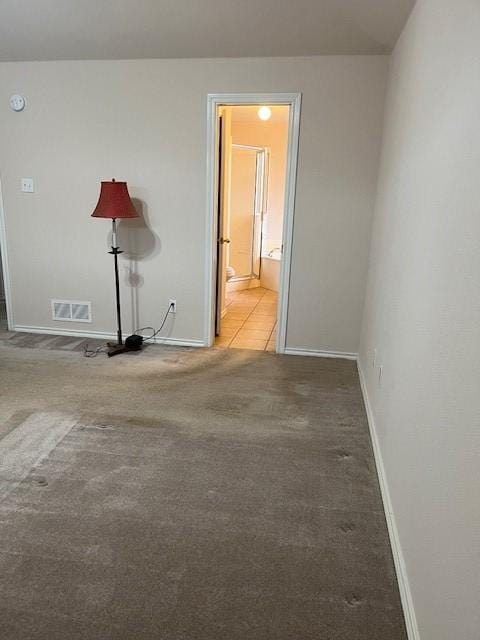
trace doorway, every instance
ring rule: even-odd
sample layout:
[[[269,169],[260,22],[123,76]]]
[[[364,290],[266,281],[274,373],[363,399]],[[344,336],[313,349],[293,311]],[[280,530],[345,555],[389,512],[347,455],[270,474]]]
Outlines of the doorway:
[[[300,94],[270,94],[262,95],[209,96],[209,140],[208,169],[209,191],[208,213],[212,244],[208,267],[210,302],[206,320],[206,344],[224,348],[237,348],[284,352],[285,347],[296,168],[300,109]]]

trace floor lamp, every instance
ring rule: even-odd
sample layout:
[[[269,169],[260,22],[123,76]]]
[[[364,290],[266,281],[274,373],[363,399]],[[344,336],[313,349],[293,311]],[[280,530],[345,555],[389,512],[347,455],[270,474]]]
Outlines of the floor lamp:
[[[120,293],[118,267],[118,255],[122,252],[117,245],[117,234],[116,223],[117,219],[135,218],[139,216],[130,198],[128,191],[126,182],[118,182],[113,179],[110,181],[102,181],[99,199],[96,207],[91,217],[108,218],[112,220],[112,244],[110,253],[114,256],[115,285],[116,293],[117,331],[117,343],[108,343],[108,357],[131,350],[123,344],[121,322]]]

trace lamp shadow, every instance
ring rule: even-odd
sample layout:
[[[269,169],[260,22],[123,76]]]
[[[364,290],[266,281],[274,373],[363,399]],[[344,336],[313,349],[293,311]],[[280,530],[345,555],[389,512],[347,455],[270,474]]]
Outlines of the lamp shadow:
[[[120,219],[117,224],[117,231],[118,245],[123,252],[120,256],[123,272],[123,281],[130,290],[130,303],[131,323],[133,332],[139,328],[139,321],[140,290],[144,284],[144,278],[140,271],[141,263],[153,259],[161,250],[161,240],[152,229],[149,222],[148,207],[145,202],[137,198],[131,198],[139,218]]]

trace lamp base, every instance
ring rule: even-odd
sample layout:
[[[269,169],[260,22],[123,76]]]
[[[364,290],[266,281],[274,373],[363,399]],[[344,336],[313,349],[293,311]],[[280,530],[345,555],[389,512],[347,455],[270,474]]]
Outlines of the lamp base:
[[[108,350],[107,353],[108,357],[111,357],[129,351],[129,349],[123,344],[111,343],[107,343]]]
[[[140,350],[140,347],[136,347],[132,348],[124,344],[117,344],[111,343],[107,344],[108,348],[107,354],[109,358],[123,353]]]
[[[125,340],[125,344],[113,343],[109,342],[107,345],[108,349],[107,353],[108,357],[111,357],[123,353],[133,351],[137,351],[141,350],[143,341],[142,336],[134,335],[130,336]]]

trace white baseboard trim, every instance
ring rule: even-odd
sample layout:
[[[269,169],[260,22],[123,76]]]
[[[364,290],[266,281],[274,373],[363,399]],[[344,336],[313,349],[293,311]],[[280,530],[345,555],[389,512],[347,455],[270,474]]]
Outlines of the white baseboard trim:
[[[157,337],[153,339],[155,344],[162,344],[176,346],[186,346],[191,347],[202,348],[206,346],[203,340],[183,339],[174,338],[168,337]]]
[[[406,627],[409,640],[420,640],[420,636],[414,608],[412,595],[400,542],[399,536],[389,490],[374,418],[360,361],[357,359],[357,364],[361,388],[364,401],[377,471],[392,552],[400,594]]]
[[[341,352],[331,351],[323,351],[306,349],[292,348],[285,348],[284,353],[285,355],[308,356],[317,357],[332,358],[336,358],[352,360],[357,360],[358,354],[354,353]]]
[[[45,327],[22,325],[15,325],[11,331],[39,334],[76,337],[90,339],[109,340],[116,341],[117,337],[116,333],[98,332]],[[177,346],[204,347],[205,343],[201,340],[196,340],[182,339],[167,337],[157,337],[153,340],[155,344],[161,344]]]

